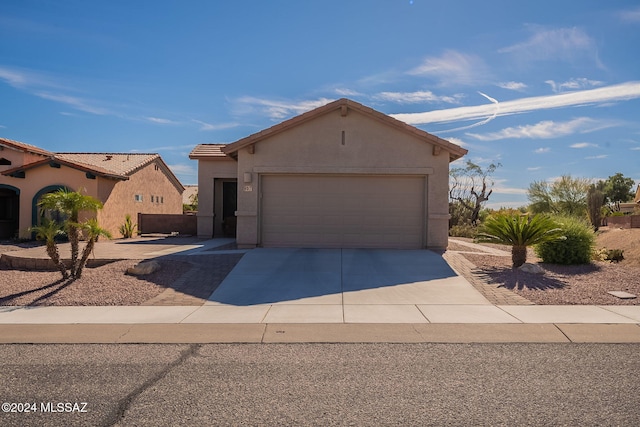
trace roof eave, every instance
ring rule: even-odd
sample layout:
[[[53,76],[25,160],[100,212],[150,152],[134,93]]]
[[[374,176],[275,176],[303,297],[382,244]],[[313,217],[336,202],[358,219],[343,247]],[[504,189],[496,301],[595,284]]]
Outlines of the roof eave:
[[[237,160],[239,150],[294,127],[320,116],[344,107],[352,109],[382,122],[401,131],[412,134],[417,137],[440,147],[449,153],[451,162],[460,158],[467,154],[468,150],[385,114],[356,102],[345,98],[342,98],[284,121],[269,128],[241,139],[222,148],[222,152]]]

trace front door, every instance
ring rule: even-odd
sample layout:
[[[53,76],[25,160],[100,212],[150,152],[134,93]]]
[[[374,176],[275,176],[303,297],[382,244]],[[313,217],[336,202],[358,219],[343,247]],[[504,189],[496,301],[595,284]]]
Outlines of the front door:
[[[7,239],[17,237],[18,230],[19,206],[19,197],[18,192],[8,188],[0,188],[0,239]]]
[[[223,181],[222,208],[222,216],[223,232],[225,237],[236,237],[236,218],[235,213],[237,209],[237,181]]]

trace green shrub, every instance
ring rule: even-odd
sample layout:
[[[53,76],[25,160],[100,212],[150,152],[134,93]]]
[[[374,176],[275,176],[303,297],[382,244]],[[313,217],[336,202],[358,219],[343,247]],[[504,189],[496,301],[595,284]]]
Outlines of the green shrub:
[[[593,256],[594,260],[603,261],[618,262],[624,260],[624,250],[618,249],[608,249],[604,247],[594,251]]]
[[[125,223],[120,226],[119,230],[123,237],[123,238],[127,239],[133,237],[137,225],[132,222],[130,214],[126,214],[125,217]]]
[[[449,236],[454,237],[458,237],[475,238],[477,234],[477,227],[475,227],[470,224],[465,224],[461,225],[457,225],[453,226],[449,229]]]
[[[536,254],[546,263],[559,264],[585,264],[589,263],[592,257],[595,241],[595,234],[590,224],[583,220],[572,217],[557,217],[553,218],[561,229],[566,239],[543,243],[536,246],[535,249]]]

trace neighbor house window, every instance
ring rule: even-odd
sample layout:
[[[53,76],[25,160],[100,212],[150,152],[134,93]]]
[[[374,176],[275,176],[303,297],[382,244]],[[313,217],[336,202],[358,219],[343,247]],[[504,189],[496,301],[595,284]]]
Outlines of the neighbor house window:
[[[155,196],[151,195],[151,203],[154,203],[154,197]]]
[[[134,197],[135,201],[138,202],[142,202],[143,200],[143,196],[139,194],[136,194]]]

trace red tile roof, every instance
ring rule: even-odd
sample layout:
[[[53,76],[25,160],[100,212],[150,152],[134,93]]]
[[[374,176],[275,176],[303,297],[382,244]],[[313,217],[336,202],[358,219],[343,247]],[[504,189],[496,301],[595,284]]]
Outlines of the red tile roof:
[[[0,146],[3,146],[15,149],[16,150],[24,152],[28,152],[45,156],[49,156],[53,155],[53,153],[30,144],[28,144],[13,140],[4,138],[0,138]]]
[[[207,158],[213,158],[218,157],[223,158],[228,156],[222,151],[226,144],[199,144],[193,149],[189,155],[190,159]]]

